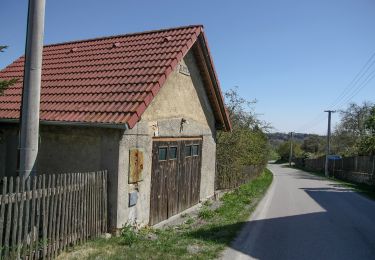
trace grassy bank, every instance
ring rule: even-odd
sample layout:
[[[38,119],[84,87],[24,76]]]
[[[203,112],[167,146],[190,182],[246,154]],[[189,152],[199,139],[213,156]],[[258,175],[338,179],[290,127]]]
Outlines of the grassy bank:
[[[230,244],[245,221],[246,221],[258,202],[262,198],[272,181],[272,173],[266,169],[261,175],[252,181],[241,186],[232,192],[226,194],[221,198],[222,202],[221,206],[214,210],[210,208],[210,203],[206,203],[201,209],[197,217],[183,216],[186,219],[183,224],[165,229],[160,229],[144,228],[137,232],[133,231],[130,227],[124,228],[121,236],[108,239],[100,239],[86,243],[60,255],[59,259],[175,259],[215,259],[223,249]]]
[[[346,181],[332,177],[327,178],[323,172],[307,170],[301,167],[294,166],[293,168],[296,168],[315,175],[318,176],[337,182],[340,186],[352,189],[352,190],[357,192],[371,199],[375,200],[375,187],[366,184],[362,184],[354,183]]]

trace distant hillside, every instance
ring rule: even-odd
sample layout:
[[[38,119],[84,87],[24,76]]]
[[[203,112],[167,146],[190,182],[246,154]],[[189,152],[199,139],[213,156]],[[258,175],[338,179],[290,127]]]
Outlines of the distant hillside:
[[[291,134],[285,133],[275,132],[277,133],[268,133],[267,135],[269,139],[270,145],[275,148],[279,146],[282,142],[290,140],[289,139]],[[310,136],[314,136],[312,134],[300,133],[294,133],[294,138],[293,138],[295,142],[303,143],[304,139]]]

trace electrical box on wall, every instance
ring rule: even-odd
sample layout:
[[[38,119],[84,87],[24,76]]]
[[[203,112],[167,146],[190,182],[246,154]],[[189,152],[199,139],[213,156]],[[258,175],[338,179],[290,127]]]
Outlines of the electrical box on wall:
[[[129,193],[129,207],[135,206],[137,204],[138,196],[138,192],[134,191],[134,192]]]
[[[136,148],[132,148],[129,152],[129,174],[128,181],[131,185],[131,183],[136,183],[143,180],[143,173],[144,157],[144,153],[142,149]]]

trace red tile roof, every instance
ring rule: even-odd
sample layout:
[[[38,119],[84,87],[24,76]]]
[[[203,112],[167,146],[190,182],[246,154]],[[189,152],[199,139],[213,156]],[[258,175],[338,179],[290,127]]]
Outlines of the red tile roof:
[[[126,125],[131,128],[139,121],[142,114],[163,85],[166,79],[189,50],[203,33],[203,27],[198,25],[132,34],[55,44],[44,46],[43,53],[42,78],[40,121],[94,123],[117,125]],[[0,79],[18,78],[19,80],[16,84],[8,88],[0,98],[0,119],[19,119],[20,107],[23,83],[24,57],[21,57],[0,72]],[[219,108],[220,120],[224,129],[231,128],[225,110]],[[219,94],[214,95],[223,106],[222,96],[218,85]]]

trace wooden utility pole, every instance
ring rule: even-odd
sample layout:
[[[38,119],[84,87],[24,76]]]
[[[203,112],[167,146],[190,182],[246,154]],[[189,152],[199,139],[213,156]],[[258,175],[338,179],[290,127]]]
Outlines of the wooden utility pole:
[[[289,162],[289,166],[293,165],[292,164],[293,150],[293,132],[290,132],[290,147]]]
[[[325,110],[327,111],[323,111],[328,113],[328,121],[327,138],[326,150],[325,167],[325,176],[328,177],[329,177],[329,172],[328,168],[329,164],[330,146],[331,130],[331,114],[336,112],[332,110]]]
[[[24,79],[22,96],[22,100],[20,120],[19,168],[19,175],[27,177],[36,171],[36,161],[38,152],[39,130],[40,91],[41,87],[41,79],[42,57],[43,46],[44,26],[45,0],[29,0],[25,55],[24,72]]]

